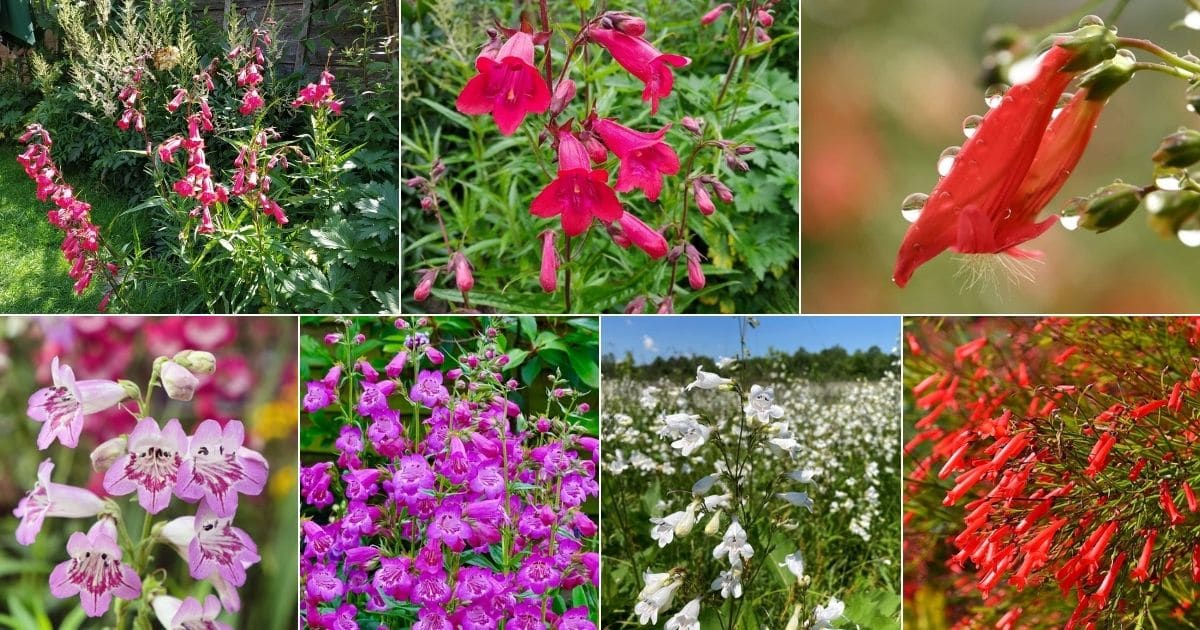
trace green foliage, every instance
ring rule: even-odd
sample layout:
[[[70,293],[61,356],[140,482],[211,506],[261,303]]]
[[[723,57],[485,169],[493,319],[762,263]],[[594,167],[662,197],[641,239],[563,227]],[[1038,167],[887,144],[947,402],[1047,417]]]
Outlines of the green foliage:
[[[648,18],[652,39],[663,49],[692,57],[692,65],[676,71],[675,89],[654,118],[640,97],[642,86],[594,45],[587,61],[576,61],[571,73],[581,90],[566,115],[581,115],[584,99],[592,98],[600,116],[617,116],[623,124],[642,130],[675,123],[665,139],[685,162],[695,140],[677,124],[684,115],[706,119],[708,138],[751,144],[758,150],[747,157],[750,173],[733,174],[717,150],[706,149],[699,154],[692,175],[713,174],[733,189],[736,201],[706,218],[693,208],[688,218],[692,243],[706,259],[707,286],[698,292],[687,289],[681,262],[676,276],[675,309],[679,311],[795,312],[798,305],[798,91],[796,60],[795,5],[780,6],[769,50],[736,52],[736,34],[718,25],[702,29],[695,20],[711,3],[647,0],[619,7]],[[545,186],[556,165],[549,143],[537,141],[535,123],[545,117],[531,116],[512,138],[500,136],[489,117],[467,117],[454,110],[455,97],[474,72],[473,60],[491,22],[516,23],[517,16],[503,5],[441,0],[407,5],[403,35],[405,115],[402,136],[406,176],[427,176],[437,158],[447,167],[447,178],[437,191],[450,242],[445,243],[436,217],[420,209],[421,194],[406,188],[401,197],[406,225],[402,254],[407,283],[411,285],[423,269],[445,267],[453,250],[461,250],[473,264],[476,284],[470,295],[470,307],[505,312],[556,312],[564,309],[561,278],[559,294],[544,294],[538,284],[541,255],[540,232],[559,223],[533,217],[528,211],[532,198]],[[620,250],[597,225],[586,236],[575,240],[572,262],[563,266],[572,274],[572,310],[579,312],[618,311],[639,295],[663,296],[672,278],[671,265],[651,260],[639,250]],[[652,204],[639,195],[624,195],[625,208],[655,228],[679,223],[686,173],[667,178],[660,201]],[[409,312],[466,306],[443,274],[435,305],[404,303]],[[719,107],[713,107],[731,57],[746,60]],[[566,2],[553,2],[553,18],[567,31],[578,18],[578,9]],[[615,171],[616,158],[601,166]]]

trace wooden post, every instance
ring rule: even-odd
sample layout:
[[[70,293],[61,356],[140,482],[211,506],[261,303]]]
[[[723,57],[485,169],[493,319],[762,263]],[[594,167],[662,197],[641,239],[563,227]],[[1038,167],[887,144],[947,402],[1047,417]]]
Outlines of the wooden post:
[[[305,44],[308,35],[311,16],[311,0],[303,0],[301,10],[301,15],[296,38],[297,47],[292,69],[297,72],[302,72],[306,67],[307,50]]]
[[[222,15],[222,24],[223,30],[228,30],[228,16],[232,9],[232,0],[224,0],[224,7]]]

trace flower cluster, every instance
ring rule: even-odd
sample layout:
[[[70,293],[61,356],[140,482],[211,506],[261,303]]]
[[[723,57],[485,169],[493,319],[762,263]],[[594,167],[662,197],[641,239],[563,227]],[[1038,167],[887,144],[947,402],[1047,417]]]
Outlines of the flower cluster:
[[[73,188],[63,181],[62,173],[51,157],[52,140],[48,131],[37,123],[29,125],[19,138],[20,142],[26,144],[26,150],[16,157],[26,173],[37,185],[36,195],[39,201],[52,201],[56,207],[46,214],[50,223],[65,233],[61,248],[65,257],[71,264],[69,276],[75,280],[74,291],[78,295],[87,289],[97,271],[104,270],[112,277],[116,277],[117,267],[113,264],[102,261],[100,254],[101,237],[98,226],[91,221],[91,205],[76,197]],[[105,294],[100,304],[100,310],[104,310],[111,296],[111,287]]]
[[[115,123],[122,131],[128,131],[131,127],[138,132],[144,132],[146,127],[145,115],[139,108],[140,86],[145,70],[143,65],[144,59],[139,59],[135,65],[127,69],[129,75],[129,82],[118,92],[118,99],[123,107],[122,113]]]
[[[235,73],[237,86],[245,89],[238,112],[244,116],[249,116],[265,105],[265,101],[259,91],[259,87],[263,81],[262,73],[265,63],[262,45],[271,45],[270,33],[263,29],[255,29],[252,33],[251,41],[246,47],[236,46],[227,55],[227,60],[234,65],[236,69]]]
[[[37,390],[28,401],[28,416],[42,425],[37,447],[45,451],[55,440],[68,448],[76,448],[89,416],[117,407],[138,419],[132,432],[109,439],[90,454],[94,469],[103,475],[103,491],[112,498],[137,493],[137,502],[145,512],[143,536],[135,550],[126,532],[121,508],[113,501],[105,501],[90,490],[51,482],[54,460],[46,459],[39,468],[37,482],[13,512],[21,519],[16,533],[19,544],[33,544],[47,517],[97,518],[88,531],[72,533],[65,549],[69,559],[57,565],[49,576],[49,592],[59,598],[78,596],[85,613],[91,617],[104,616],[115,598],[140,601],[144,615],[153,606],[164,626],[179,627],[173,619],[193,617],[211,619],[221,609],[238,610],[241,604],[236,589],[245,583],[246,568],[260,561],[253,539],[233,524],[240,495],[260,495],[267,479],[268,464],[261,454],[245,447],[242,422],[203,420],[188,437],[177,418],[161,423],[148,415],[150,394],[159,384],[173,400],[191,400],[198,385],[198,376],[214,374],[217,362],[210,352],[183,349],[171,356],[158,357],[144,397],[139,386],[127,380],[77,379],[74,370],[54,357],[49,370],[53,385]],[[157,543],[170,543],[187,561],[192,578],[209,581],[220,596],[202,606],[191,597],[181,601],[167,596],[159,585],[143,590],[143,579],[150,579],[149,550]],[[154,525],[154,517],[169,508],[173,497],[196,506],[196,514]]]
[[[533,419],[508,397],[518,394],[519,382],[504,375],[510,358],[498,347],[495,328],[481,336],[479,351],[456,357],[457,368],[443,369],[445,358],[422,319],[415,327],[400,319],[396,325],[406,331],[402,347],[381,370],[364,358],[333,365],[320,379],[309,382],[303,405],[308,412],[339,415],[338,461],[321,461],[301,469],[301,491],[305,509],[301,571],[304,584],[302,614],[310,628],[355,628],[373,613],[390,611],[388,624],[397,615],[396,600],[411,605],[400,610],[404,623],[421,630],[497,628],[594,630],[587,606],[561,607],[561,601],[589,601],[599,580],[599,555],[594,551],[598,526],[584,507],[597,494],[598,439],[577,435],[569,414],[587,412],[575,394],[556,381],[548,398],[558,411]],[[325,338],[333,353],[352,358],[363,336],[331,334]]]
[[[297,108],[307,106],[317,110],[325,109],[336,115],[342,114],[343,101],[335,98],[332,87],[335,77],[327,70],[323,70],[316,84],[310,83],[300,90],[297,97],[292,103],[292,107]]]
[[[945,545],[944,567],[971,580],[956,580],[959,596],[974,591],[988,602],[985,613],[962,613],[964,624],[1002,616],[1001,625],[1124,626],[1147,614],[1157,619],[1185,615],[1193,597],[1186,596],[1200,580],[1200,548],[1193,533],[1200,507],[1195,494],[1200,482],[1194,462],[1200,431],[1191,408],[1200,389],[1200,372],[1194,365],[1200,320],[1193,318],[1131,320],[1069,319],[956,322],[947,327],[920,324],[913,333],[907,368],[911,402],[919,417],[905,449],[911,456],[906,538],[911,572],[919,583],[938,576],[937,549]],[[1060,611],[1044,595],[1057,587],[1071,606]],[[1167,593],[1184,593],[1173,611]]]
[[[208,99],[214,87],[212,76],[218,62],[214,59],[212,63],[193,77],[193,89],[178,88],[174,98],[165,107],[173,113],[186,103],[188,107],[186,136],[175,135],[168,138],[160,144],[156,154],[162,163],[174,164],[174,152],[183,147],[188,157],[182,176],[174,182],[172,189],[180,198],[195,199],[198,203],[190,212],[191,217],[201,217],[201,223],[197,230],[201,235],[215,232],[212,216],[212,209],[215,204],[228,202],[230,192],[226,186],[215,182],[212,169],[206,161],[204,133],[214,131],[213,115]]]

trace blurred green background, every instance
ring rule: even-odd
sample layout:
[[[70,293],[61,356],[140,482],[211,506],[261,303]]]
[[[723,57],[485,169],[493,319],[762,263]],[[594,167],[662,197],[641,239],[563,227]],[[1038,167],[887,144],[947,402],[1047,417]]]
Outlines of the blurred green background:
[[[963,144],[961,123],[968,115],[985,113],[987,33],[993,27],[1015,24],[1038,40],[1046,33],[1073,29],[1080,16],[1092,13],[1107,19],[1117,5],[1126,5],[1116,22],[1121,36],[1148,38],[1179,55],[1200,47],[1200,35],[1179,25],[1190,6],[1185,0],[973,2],[934,0],[901,3],[884,0],[806,0],[802,4],[802,168],[802,304],[805,312],[1152,312],[1196,310],[1200,294],[1192,269],[1200,254],[1174,239],[1164,240],[1149,229],[1141,209],[1124,224],[1108,233],[1069,232],[1058,225],[1027,245],[1046,254],[1043,263],[1033,265],[1033,282],[997,278],[997,286],[965,289],[964,279],[954,277],[963,264],[945,253],[918,270],[905,290],[889,281],[897,250],[908,223],[900,217],[900,202],[911,192],[928,192],[938,180],[934,164],[944,147]],[[1197,125],[1196,115],[1185,110],[1184,81],[1145,71],[1113,96],[1075,173],[1042,215],[1060,211],[1071,197],[1086,195],[1118,178],[1142,186],[1153,181],[1150,157],[1163,137],[1183,125]]]

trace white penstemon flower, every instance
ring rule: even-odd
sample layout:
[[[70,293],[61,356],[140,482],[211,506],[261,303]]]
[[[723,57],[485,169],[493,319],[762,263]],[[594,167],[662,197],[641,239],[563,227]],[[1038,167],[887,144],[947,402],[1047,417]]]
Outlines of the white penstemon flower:
[[[711,390],[722,386],[731,385],[732,379],[722,377],[716,373],[706,372],[702,370],[702,366],[697,366],[696,378],[693,382],[686,386],[685,391],[690,391],[696,388]]]
[[[705,444],[711,432],[711,428],[699,421],[700,416],[695,414],[682,414],[672,414],[664,417],[664,427],[660,430],[661,434],[676,438],[671,444],[672,448],[678,449],[685,456],[689,456]]]
[[[720,370],[724,370],[735,364],[739,360],[735,357],[720,356],[715,363],[716,368]]]
[[[664,626],[664,630],[700,630],[699,616],[701,599],[695,598],[687,603],[684,607],[668,620]]]
[[[747,415],[762,424],[767,424],[782,417],[785,409],[775,404],[775,398],[773,388],[764,388],[756,384],[751,387],[745,411]]]
[[[697,501],[690,504],[685,510],[676,512],[661,518],[651,518],[651,537],[658,542],[660,548],[666,547],[677,536],[682,538],[688,535],[694,527],[696,520],[696,511],[701,504]]]
[[[735,566],[727,570],[721,572],[718,577],[711,585],[711,590],[719,590],[723,598],[727,599],[731,597],[736,599],[741,597],[743,593],[743,586],[741,580],[742,574],[742,570],[740,566]]]
[[[804,507],[811,513],[813,510],[813,503],[807,493],[803,492],[788,492],[784,493],[777,493],[776,496],[798,507]]]
[[[785,567],[796,577],[798,581],[803,579],[805,574],[805,562],[801,551],[798,550],[784,557],[784,562],[778,566]]]
[[[754,548],[748,543],[746,531],[735,518],[726,531],[721,541],[712,553],[714,558],[727,557],[731,567],[740,568],[745,560],[754,556]]]
[[[832,628],[832,621],[843,616],[845,608],[844,603],[835,597],[831,596],[828,602],[825,606],[817,606],[814,610],[814,615],[811,626],[811,630],[823,630],[827,628]]]
[[[656,625],[659,613],[670,607],[675,592],[682,584],[680,577],[675,571],[654,574],[646,571],[644,575],[645,586],[639,594],[634,611],[639,617],[639,623]]]

